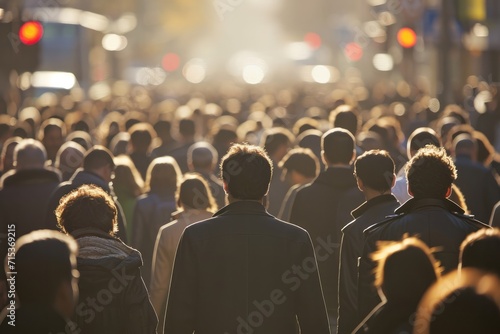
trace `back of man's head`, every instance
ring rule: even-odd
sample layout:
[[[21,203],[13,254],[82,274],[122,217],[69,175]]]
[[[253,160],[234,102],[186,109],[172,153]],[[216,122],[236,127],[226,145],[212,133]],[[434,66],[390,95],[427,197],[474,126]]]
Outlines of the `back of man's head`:
[[[355,160],[354,165],[354,170],[356,175],[363,183],[363,184],[371,189],[383,193],[389,191],[392,187],[395,176],[395,167],[394,162],[387,151],[381,150],[372,150],[364,153]]]
[[[340,128],[334,128],[325,133],[322,138],[322,151],[326,166],[335,164],[342,165],[350,165],[355,153],[355,140],[353,135],[348,130]]]
[[[330,113],[329,119],[332,126],[333,127],[343,128],[349,131],[354,135],[358,132],[359,126],[359,120],[358,113],[356,109],[349,105],[340,105]]]
[[[83,167],[85,171],[94,171],[108,165],[114,166],[113,155],[108,149],[103,146],[96,145],[88,151],[87,151],[84,157],[83,163]]]
[[[294,171],[300,174],[304,177],[309,178],[315,178],[319,172],[319,163],[318,159],[310,149],[306,148],[295,148],[288,152],[286,156],[279,162],[279,167],[283,169],[288,173]]]
[[[196,126],[194,120],[186,118],[179,120],[179,133],[182,137],[187,138],[191,138],[195,136],[196,130]]]
[[[242,200],[261,200],[267,194],[272,174],[272,162],[264,150],[260,147],[246,144],[233,144],[230,148],[227,154],[222,158],[221,167],[221,173],[223,180],[226,185],[226,190],[232,198]]]
[[[16,255],[15,262],[17,275],[16,276],[16,292],[22,305],[34,304],[52,306],[55,301],[57,292],[62,282],[71,283],[73,276],[73,270],[76,269],[76,261],[77,245],[73,238],[52,230],[37,230],[19,238],[16,243]]]
[[[261,140],[261,145],[274,160],[274,155],[280,151],[284,152],[282,156],[277,158],[280,160],[283,157],[291,143],[292,143],[294,139],[292,133],[286,129],[282,128],[273,128],[266,131]]]
[[[206,142],[198,142],[190,146],[187,153],[187,157],[188,165],[192,166],[193,170],[210,170],[214,167],[217,162],[218,158],[218,154],[215,148],[210,144]]]
[[[444,199],[448,195],[451,185],[457,177],[457,173],[456,168],[451,158],[447,154],[444,148],[438,148],[432,145],[428,145],[420,150],[412,158],[405,167],[409,190],[415,198],[431,198]]]
[[[134,151],[142,152],[143,153],[147,152],[153,140],[156,136],[156,134],[153,128],[150,124],[146,123],[137,123],[131,127],[128,131],[130,135],[130,142]]]
[[[470,267],[494,273],[500,277],[500,261],[498,260],[500,257],[500,230],[496,228],[492,229],[487,229],[485,228],[471,234],[465,239],[460,248],[460,258],[461,268],[465,268]]]
[[[417,153],[418,150],[428,145],[433,145],[437,147],[441,146],[440,140],[438,139],[437,135],[433,129],[426,127],[421,127],[412,132],[408,139],[407,144],[407,152],[408,158],[410,158]]]
[[[463,133],[457,136],[453,141],[453,148],[452,152],[453,152],[455,157],[460,155],[469,157],[471,159],[476,160],[477,144],[475,139],[468,134]]]
[[[47,154],[45,149],[41,142],[33,139],[24,139],[15,147],[14,154],[14,165],[17,170],[30,169],[34,169],[43,168],[47,158]]]

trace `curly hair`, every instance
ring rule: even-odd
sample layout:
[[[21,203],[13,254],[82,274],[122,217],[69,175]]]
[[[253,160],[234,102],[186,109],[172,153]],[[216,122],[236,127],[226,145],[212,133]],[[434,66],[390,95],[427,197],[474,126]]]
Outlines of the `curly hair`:
[[[437,198],[444,199],[450,187],[457,177],[457,173],[456,168],[450,156],[448,156],[444,148],[438,148],[432,145],[427,145],[423,148],[421,148],[405,167],[405,171],[408,179],[409,188],[415,198]]]
[[[60,203],[55,212],[57,219],[57,225],[64,233],[69,234],[76,230],[84,228],[92,227],[103,231],[113,236],[118,232],[117,209],[112,197],[99,187],[94,185],[83,185],[61,198]]]
[[[220,167],[222,178],[227,185],[229,194],[234,198],[242,200],[261,200],[267,194],[272,174],[272,162],[264,149],[260,147],[246,144],[233,144],[230,148],[227,153],[222,159]]]

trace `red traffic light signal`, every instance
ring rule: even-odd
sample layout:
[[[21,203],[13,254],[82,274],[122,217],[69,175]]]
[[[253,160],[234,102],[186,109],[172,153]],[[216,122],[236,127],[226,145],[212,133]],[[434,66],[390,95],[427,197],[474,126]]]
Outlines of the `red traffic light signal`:
[[[28,45],[33,45],[39,42],[43,35],[43,26],[39,22],[35,21],[28,21],[21,26],[19,30],[19,38],[23,44]]]
[[[410,28],[406,27],[404,27],[399,30],[397,34],[397,39],[400,45],[405,48],[411,48],[415,46],[417,40],[417,36],[414,30]]]

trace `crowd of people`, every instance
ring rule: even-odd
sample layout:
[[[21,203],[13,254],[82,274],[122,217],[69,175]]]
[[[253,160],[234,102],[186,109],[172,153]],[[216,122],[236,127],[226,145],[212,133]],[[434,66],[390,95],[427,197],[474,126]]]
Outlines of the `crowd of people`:
[[[500,333],[500,159],[496,154],[500,141],[500,93],[484,82],[470,79],[458,104],[437,107],[422,87],[405,84],[376,86],[363,97],[353,79],[346,89],[315,89],[305,86],[286,89],[229,87],[201,92],[174,90],[164,94],[141,87],[118,89],[109,98],[77,101],[74,96],[45,95],[37,99],[20,99],[14,89],[0,106],[0,255],[4,264],[0,278],[0,333],[106,333],[227,334],[420,333]],[[479,111],[471,100],[483,90],[493,96]]]

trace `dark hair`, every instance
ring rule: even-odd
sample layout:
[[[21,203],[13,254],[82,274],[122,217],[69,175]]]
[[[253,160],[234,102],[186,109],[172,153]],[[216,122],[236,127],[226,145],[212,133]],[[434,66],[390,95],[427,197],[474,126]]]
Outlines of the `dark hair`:
[[[51,131],[56,130],[60,131],[62,137],[66,137],[66,128],[64,122],[58,118],[50,118],[46,120],[45,120],[40,127],[39,134],[39,139],[42,143],[46,135]]]
[[[319,172],[319,160],[310,149],[306,148],[296,148],[289,151],[285,156],[279,163],[279,167],[283,169],[288,173],[292,171],[295,171],[304,176],[309,178],[313,178],[317,176]]]
[[[359,123],[359,118],[357,109],[349,105],[340,105],[330,113],[329,118],[332,127],[336,128],[336,127],[345,129],[349,131],[354,135],[358,132],[360,121]]]
[[[261,140],[261,145],[271,157],[282,145],[289,146],[294,140],[293,135],[287,130],[283,128],[273,128],[266,131],[263,136]]]
[[[324,153],[324,156],[328,164],[334,164],[339,163],[346,164],[350,164],[353,157],[353,153],[355,148],[354,144],[355,140],[352,134],[347,130],[340,128],[334,128],[325,133],[322,137],[322,149]]]
[[[411,152],[415,152],[429,144],[438,147],[442,146],[439,139],[438,139],[437,135],[433,129],[426,127],[421,127],[412,132],[408,139],[407,144],[407,150],[408,158],[411,158]]]
[[[194,169],[201,169],[212,168],[217,162],[218,158],[218,154],[215,148],[210,144],[206,142],[197,142],[189,147],[187,154],[187,159],[188,163],[193,165]]]
[[[65,281],[71,282],[73,275],[73,271],[76,267],[76,261],[77,245],[73,238],[52,230],[37,230],[19,238],[16,243],[15,262],[17,275],[16,276],[16,293],[20,301],[23,305],[33,303],[44,305],[51,305],[54,301],[57,290],[61,283]],[[74,276],[78,276],[75,272]]]
[[[188,208],[201,210],[205,210],[209,211],[214,212],[216,208],[216,204],[209,187],[207,183],[200,175],[195,173],[186,174],[186,175],[179,188],[177,198],[178,196],[178,205],[184,208]]]
[[[187,137],[191,137],[195,135],[195,122],[191,119],[184,118],[179,121],[179,133],[184,136]]]
[[[435,198],[444,199],[448,190],[457,177],[457,173],[456,168],[452,160],[447,154],[444,148],[438,148],[428,144],[427,146],[419,150],[415,156],[411,158],[405,169],[407,177],[409,188],[415,198]]]
[[[490,229],[484,228],[469,235],[462,243],[460,249],[460,262],[462,268],[471,267],[495,273],[500,276],[500,230],[496,228]]]
[[[111,235],[115,235],[118,230],[117,215],[117,208],[112,198],[104,190],[97,186],[93,185],[83,185],[61,198],[59,205],[55,211],[59,228],[65,233],[70,234],[74,231],[79,229],[91,227],[98,229]]]
[[[113,157],[112,153],[108,149],[103,146],[96,145],[89,150],[85,153],[83,163],[83,167],[85,171],[90,171],[101,168],[108,165],[114,166]]]
[[[406,237],[402,241],[390,242],[378,242],[378,251],[371,255],[372,259],[377,262],[377,268],[375,274],[375,286],[381,288],[388,300],[402,300],[408,303],[417,303],[426,291],[440,276],[441,270],[439,266],[439,262],[434,258],[431,251],[425,243],[414,237]]]
[[[363,183],[363,184],[376,191],[384,192],[391,189],[393,183],[395,170],[395,165],[393,160],[387,151],[381,150],[372,150],[364,153],[355,160],[354,165],[354,170],[356,175]]]
[[[139,151],[144,152],[148,151],[154,137],[156,137],[156,133],[151,125],[147,123],[137,123],[131,127],[128,131],[130,135],[130,142],[135,150]]]
[[[244,200],[261,200],[267,193],[272,175],[272,163],[265,150],[257,146],[246,144],[233,144],[229,149],[226,155],[222,158],[221,165],[221,174],[224,181],[227,184],[228,192],[233,198]]]
[[[319,122],[315,119],[308,117],[302,117],[296,121],[293,127],[293,132],[295,136],[297,136],[301,135],[304,131],[318,129],[319,127]]]
[[[154,125],[154,129],[159,137],[163,140],[167,139],[165,138],[170,138],[171,126],[171,122],[168,120],[159,119]]]
[[[66,141],[73,141],[79,144],[86,150],[90,149],[92,146],[92,141],[91,137],[87,132],[81,131],[76,131],[69,133],[67,137],[66,136]]]

